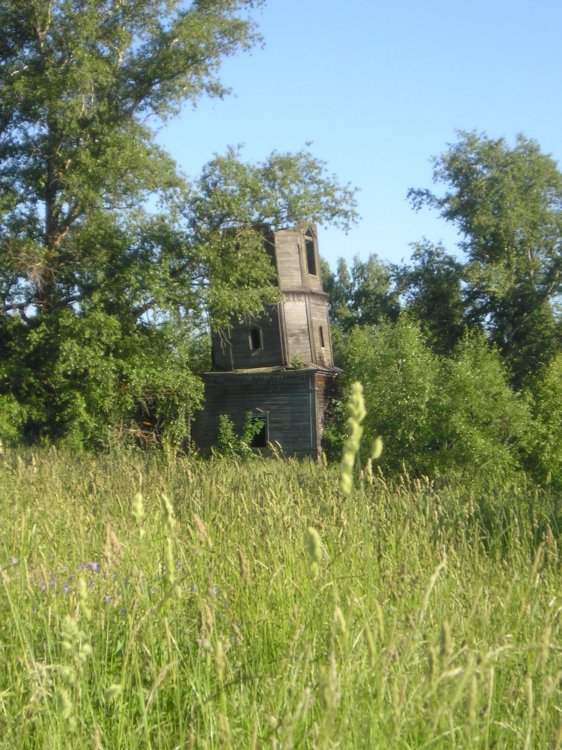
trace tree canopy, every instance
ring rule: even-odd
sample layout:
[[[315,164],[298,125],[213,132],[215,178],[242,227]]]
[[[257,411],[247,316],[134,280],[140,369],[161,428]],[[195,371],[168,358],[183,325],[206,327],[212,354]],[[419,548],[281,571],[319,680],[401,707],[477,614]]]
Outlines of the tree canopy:
[[[183,103],[227,93],[218,76],[223,57],[248,48],[260,40],[251,12],[261,0],[31,0],[24,4],[11,0],[0,7],[0,259],[0,413],[11,423],[0,431],[11,438],[20,430],[31,440],[63,439],[75,444],[107,443],[108,435],[126,431],[134,414],[179,439],[187,432],[186,416],[200,397],[200,384],[194,373],[201,361],[200,337],[212,316],[219,325],[235,313],[257,312],[274,297],[273,272],[256,224],[299,220],[347,222],[355,216],[353,191],[326,173],[325,165],[304,150],[295,155],[275,153],[260,165],[246,165],[235,150],[212,160],[195,185],[190,185],[170,157],[154,140],[154,126],[176,113]]]
[[[466,319],[466,305],[463,286],[464,274],[463,264],[455,257],[447,253],[441,245],[435,245],[425,240],[414,245],[410,262],[394,268],[393,275],[405,310],[419,322],[434,350],[438,353],[444,354],[451,353],[465,331]]]
[[[341,258],[335,274],[327,273],[332,316],[337,325],[335,341],[345,383],[363,382],[368,415],[365,424],[368,437],[382,435],[387,449],[380,465],[388,470],[433,473],[474,470],[508,472],[523,468],[540,481],[558,486],[562,481],[560,442],[562,327],[560,304],[562,260],[562,176],[555,161],[530,140],[519,135],[514,146],[481,134],[460,132],[458,141],[433,161],[436,189],[414,189],[408,193],[414,208],[430,207],[456,226],[460,235],[460,253],[451,254],[441,245],[425,240],[414,244],[410,261],[390,268],[370,257],[367,264],[355,259],[351,271]],[[327,434],[333,443],[334,427]]]
[[[346,332],[356,325],[375,324],[385,318],[395,319],[399,311],[398,295],[393,283],[391,267],[380,260],[376,255],[371,254],[365,262],[358,257],[354,257],[350,267],[345,259],[339,258],[335,273],[325,266],[323,275],[324,287],[329,296],[330,312],[332,321]]]
[[[511,367],[515,383],[521,384],[528,375],[549,362],[559,346],[560,326],[553,304],[562,289],[562,175],[554,159],[542,153],[537,143],[520,135],[512,148],[503,138],[495,139],[472,132],[461,132],[457,143],[451,145],[445,153],[434,160],[434,181],[445,186],[445,192],[437,193],[427,189],[410,190],[409,196],[415,209],[428,206],[457,227],[462,237],[460,246],[467,259],[465,267],[467,309],[470,319],[486,328]]]
[[[23,5],[14,1],[1,4],[0,23],[3,31],[0,46],[0,225],[2,311],[19,310],[24,316],[31,306],[47,312],[90,298],[98,264],[118,245],[154,242],[155,226],[142,209],[148,199],[160,198],[173,225],[174,210],[184,199],[186,185],[169,156],[155,144],[149,118],[168,118],[185,100],[195,101],[204,94],[219,95],[226,93],[216,75],[223,58],[256,42],[256,28],[245,12],[259,3],[248,0],[197,0],[193,2],[146,0],[124,3],[119,0],[31,0]]]

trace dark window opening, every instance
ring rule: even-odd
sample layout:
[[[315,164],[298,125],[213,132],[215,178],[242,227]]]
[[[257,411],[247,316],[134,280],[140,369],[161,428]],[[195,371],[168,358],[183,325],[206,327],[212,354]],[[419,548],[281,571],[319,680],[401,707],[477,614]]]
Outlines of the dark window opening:
[[[250,347],[252,351],[256,351],[263,348],[262,333],[260,328],[254,327],[256,328],[251,329],[250,334]]]
[[[269,441],[267,415],[260,414],[259,416],[255,416],[254,419],[255,431],[251,440],[250,445],[253,448],[266,448]]]
[[[306,255],[308,272],[311,275],[317,275],[316,259],[315,246],[313,238],[309,235],[306,235],[305,240]]]
[[[321,348],[325,348],[325,343],[323,327],[321,325],[319,328],[319,334],[320,344]]]

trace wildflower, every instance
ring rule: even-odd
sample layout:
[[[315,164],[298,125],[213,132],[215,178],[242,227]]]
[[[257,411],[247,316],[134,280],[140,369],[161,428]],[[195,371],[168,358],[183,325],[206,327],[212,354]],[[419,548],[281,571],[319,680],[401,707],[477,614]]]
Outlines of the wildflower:
[[[98,562],[94,561],[87,562],[79,563],[78,568],[80,570],[90,570],[91,572],[98,573],[100,570],[100,566]]]

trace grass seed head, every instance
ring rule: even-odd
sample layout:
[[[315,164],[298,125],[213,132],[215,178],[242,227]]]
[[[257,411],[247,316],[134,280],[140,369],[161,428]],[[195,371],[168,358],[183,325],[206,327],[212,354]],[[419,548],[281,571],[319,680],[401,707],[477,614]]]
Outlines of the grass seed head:
[[[310,526],[307,531],[307,549],[309,560],[311,573],[315,576],[318,574],[320,563],[322,562],[323,548],[321,538],[317,530]]]
[[[343,492],[347,495],[351,493],[353,486],[353,472],[357,456],[359,452],[363,430],[362,423],[366,415],[366,411],[363,394],[363,388],[360,382],[355,382],[352,386],[349,400],[347,404],[349,433],[344,445],[341,463],[341,472],[340,485]]]
[[[241,548],[239,548],[238,551],[240,577],[242,581],[245,585],[249,585],[251,578],[251,567],[249,562]]]
[[[224,680],[224,675],[226,663],[223,645],[221,640],[217,639],[215,646],[215,665],[218,679],[221,684]]]
[[[143,496],[141,492],[137,492],[133,499],[132,510],[133,519],[139,530],[139,534],[142,539],[145,533],[143,526],[145,515]]]
[[[123,546],[118,539],[109,522],[106,527],[106,536],[103,554],[104,561],[108,567],[112,567],[115,564],[119,563],[123,555]]]
[[[166,494],[162,494],[162,508],[164,517],[169,530],[171,532],[175,529],[176,525],[176,520],[175,513],[172,502]]]
[[[440,652],[439,652],[441,663],[444,665],[451,655],[453,650],[451,634],[451,630],[449,622],[446,620],[441,624],[440,637]]]
[[[197,533],[201,541],[208,546],[209,550],[213,548],[213,544],[211,539],[208,533],[207,528],[204,522],[199,515],[195,514],[194,513],[193,518]]]

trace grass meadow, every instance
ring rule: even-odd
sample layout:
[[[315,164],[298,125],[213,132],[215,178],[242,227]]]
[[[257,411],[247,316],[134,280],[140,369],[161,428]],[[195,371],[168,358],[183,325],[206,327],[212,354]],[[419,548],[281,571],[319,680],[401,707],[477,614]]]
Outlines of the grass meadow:
[[[470,476],[439,483],[405,476],[390,483],[376,475],[344,495],[339,487],[339,469],[312,463],[275,460],[195,459],[135,454],[76,457],[63,452],[6,450],[0,458],[0,748],[84,748],[112,750],[142,748],[510,748],[559,750],[562,746],[562,602],[560,553],[561,499],[522,481],[481,482]]]

